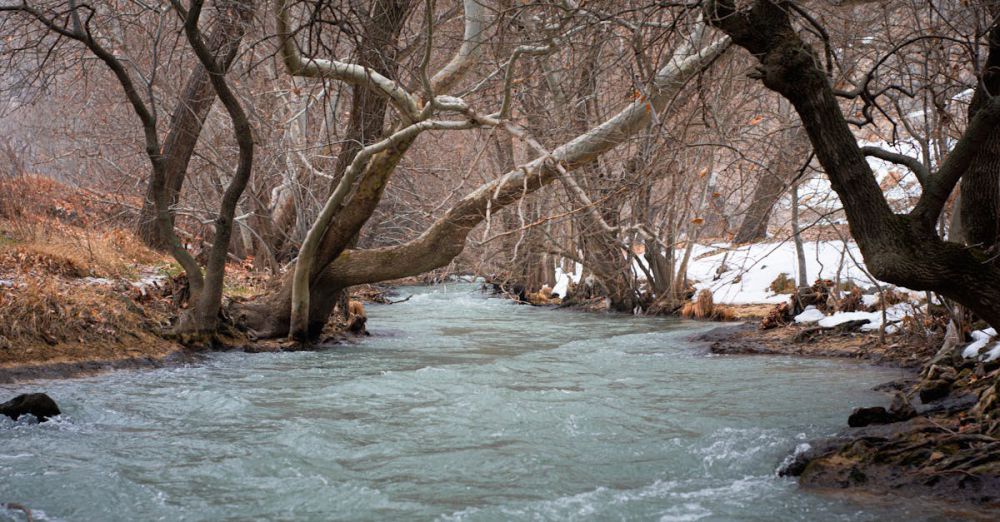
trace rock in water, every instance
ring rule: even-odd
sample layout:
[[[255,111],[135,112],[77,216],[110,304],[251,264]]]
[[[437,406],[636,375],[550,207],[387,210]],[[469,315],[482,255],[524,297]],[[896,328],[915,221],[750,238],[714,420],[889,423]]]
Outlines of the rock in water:
[[[874,424],[888,424],[897,420],[883,407],[856,408],[849,417],[848,424],[851,427],[862,427]]]
[[[21,415],[32,414],[40,421],[44,421],[61,413],[54,400],[44,393],[32,393],[30,394],[22,394],[7,402],[0,404],[0,414],[5,415],[14,420],[18,420]]]

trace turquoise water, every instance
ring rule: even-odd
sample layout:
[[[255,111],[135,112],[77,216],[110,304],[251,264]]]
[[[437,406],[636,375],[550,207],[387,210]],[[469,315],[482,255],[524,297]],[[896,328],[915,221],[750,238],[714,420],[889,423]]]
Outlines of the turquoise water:
[[[783,458],[806,440],[839,431],[852,407],[885,402],[871,386],[898,377],[898,372],[842,361],[772,357],[711,356],[684,339],[712,325],[667,319],[619,317],[540,309],[482,297],[468,286],[401,290],[416,295],[404,304],[369,307],[369,327],[376,333],[360,344],[315,352],[268,354],[217,353],[194,365],[146,371],[127,371],[80,379],[0,386],[0,399],[28,391],[47,390],[66,413],[44,425],[0,419],[0,501],[23,503],[41,520],[897,520],[933,520],[933,513],[890,502],[872,506],[803,491],[773,473]],[[20,512],[0,510],[0,520],[21,520]]]

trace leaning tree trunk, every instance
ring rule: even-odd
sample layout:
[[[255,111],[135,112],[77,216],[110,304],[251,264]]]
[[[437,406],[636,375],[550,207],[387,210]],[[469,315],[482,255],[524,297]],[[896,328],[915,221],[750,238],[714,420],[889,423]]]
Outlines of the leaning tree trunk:
[[[790,163],[785,157],[785,150],[777,152],[778,156],[772,161],[773,171],[762,173],[759,179],[744,218],[732,242],[736,244],[750,243],[766,239],[768,226],[773,208],[787,188],[786,186],[789,172],[794,173],[794,168],[785,168]]]
[[[204,41],[198,28],[203,0],[192,0],[184,25],[185,33],[200,62],[207,68],[212,86],[227,112],[233,125],[234,137],[239,149],[238,165],[230,182],[223,193],[214,225],[214,239],[205,267],[203,288],[199,295],[193,297],[194,306],[182,316],[178,323],[176,333],[187,341],[197,343],[212,342],[218,328],[224,286],[225,266],[233,230],[236,208],[251,176],[254,150],[252,129],[249,120],[236,95],[229,86],[225,77],[227,68],[222,60],[218,60]],[[249,10],[249,5],[234,3],[233,8]]]
[[[801,127],[784,130],[776,146],[768,167],[760,176],[744,218],[733,240],[737,244],[748,243],[766,239],[768,226],[773,208],[788,188],[788,184],[796,174],[803,158],[808,154],[808,138]],[[780,112],[783,116],[792,117],[790,108],[784,103]]]
[[[549,155],[529,162],[468,194],[416,239],[399,246],[365,250],[345,250],[331,262],[322,267],[313,284],[310,299],[310,332],[320,332],[334,305],[336,292],[349,286],[401,278],[426,272],[448,264],[464,250],[466,238],[473,228],[485,219],[488,209],[500,209],[555,181],[562,171],[569,172],[589,163],[602,154],[616,147],[648,125],[652,114],[663,110],[689,79],[707,67],[729,47],[728,38],[694,50],[685,47],[658,73],[649,98],[632,103],[615,116],[557,148]],[[260,337],[282,337],[288,334],[290,321],[291,277],[287,277],[279,291],[256,302],[234,303],[233,314],[239,325]],[[353,218],[363,223],[367,216],[359,198],[373,198],[377,204],[388,172],[393,168],[405,150],[390,150],[379,154],[372,160],[351,201],[331,227],[349,227]]]
[[[916,290],[931,290],[964,304],[994,327],[1000,327],[1000,270],[988,260],[985,250],[942,240],[937,234],[936,225],[946,202],[963,175],[976,168],[977,159],[1000,122],[1000,97],[989,98],[970,120],[964,132],[936,173],[925,178],[921,195],[911,212],[904,215],[895,214],[889,206],[842,112],[825,73],[820,67],[821,60],[810,46],[802,41],[790,22],[788,1],[760,0],[738,7],[733,0],[716,0],[706,3],[705,11],[710,21],[758,59],[759,65],[754,76],[762,80],[765,86],[779,93],[792,103],[802,121],[818,159],[842,203],[852,235],[857,242],[870,273],[878,279]],[[991,52],[1000,46],[1000,41],[990,39]]]

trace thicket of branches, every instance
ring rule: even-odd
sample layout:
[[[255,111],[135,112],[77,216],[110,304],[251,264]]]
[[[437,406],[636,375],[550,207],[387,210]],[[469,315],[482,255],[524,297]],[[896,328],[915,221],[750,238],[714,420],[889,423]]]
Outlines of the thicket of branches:
[[[247,258],[278,281],[274,293],[232,309],[239,324],[257,336],[307,339],[317,334],[347,286],[440,270],[486,274],[531,288],[553,283],[554,270],[582,265],[589,293],[607,296],[615,310],[674,309],[688,297],[687,267],[695,242],[787,239],[796,227],[815,237],[854,233],[875,276],[914,288],[939,291],[998,323],[994,278],[1000,190],[992,129],[996,18],[994,2],[936,2],[928,0],[707,2],[450,0],[294,1],[220,0],[216,2],[3,1],[0,8],[4,164],[85,186],[120,204],[122,221],[133,225],[150,245],[170,251],[187,272],[198,303],[180,325],[197,339],[217,330],[225,260]],[[988,290],[968,293],[978,279]]]

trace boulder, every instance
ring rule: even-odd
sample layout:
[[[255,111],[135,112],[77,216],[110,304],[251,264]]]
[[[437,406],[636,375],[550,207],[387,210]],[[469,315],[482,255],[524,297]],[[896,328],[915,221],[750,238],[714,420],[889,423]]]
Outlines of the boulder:
[[[897,421],[884,407],[869,407],[865,408],[856,408],[848,418],[848,425],[851,427],[862,427],[874,424],[887,424]]]
[[[0,405],[0,414],[5,415],[16,421],[21,415],[31,414],[36,417],[39,421],[44,421],[61,413],[54,400],[44,393],[33,393],[29,394],[22,394]]]
[[[918,415],[907,397],[901,391],[894,391],[888,413],[897,421],[905,421]]]
[[[952,391],[952,382],[944,379],[934,379],[925,381],[920,385],[919,396],[922,403],[926,404],[946,397]]]

